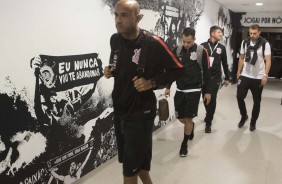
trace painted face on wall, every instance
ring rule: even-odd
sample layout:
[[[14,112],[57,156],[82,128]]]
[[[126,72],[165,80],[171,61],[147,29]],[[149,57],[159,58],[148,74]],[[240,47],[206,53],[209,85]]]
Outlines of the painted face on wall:
[[[194,44],[195,38],[192,36],[191,35],[187,36],[183,35],[182,38],[182,42],[185,49],[190,49]]]
[[[70,167],[69,174],[72,176],[74,176],[77,168],[77,166],[75,162],[71,162]]]
[[[50,66],[44,65],[45,66],[41,67],[40,72],[40,77],[42,81],[47,88],[51,88],[55,86],[55,84],[56,80],[55,75],[52,68]]]
[[[136,29],[138,25],[139,20],[137,13],[130,3],[122,2],[124,3],[119,3],[116,5],[114,15],[115,13],[115,22],[117,31],[122,34],[129,34],[133,33]]]
[[[222,38],[222,31],[220,29],[216,29],[218,30],[213,31],[211,35],[212,35],[213,38],[217,41],[221,40]]]
[[[250,27],[249,31],[249,35],[252,41],[255,41],[259,38],[261,31],[260,31],[257,29],[251,29]]]

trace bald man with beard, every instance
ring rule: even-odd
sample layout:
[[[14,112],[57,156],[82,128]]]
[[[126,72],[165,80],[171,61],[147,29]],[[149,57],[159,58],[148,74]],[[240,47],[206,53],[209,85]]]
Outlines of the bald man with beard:
[[[156,115],[156,98],[153,90],[156,89],[164,88],[166,84],[174,81],[184,74],[183,66],[179,61],[172,53],[165,43],[159,37],[139,28],[138,24],[143,16],[140,12],[140,6],[136,1],[128,0],[121,0],[117,2],[114,10],[117,33],[113,34],[111,38],[111,47],[110,66],[105,67],[103,75],[107,78],[114,77],[114,88],[112,94],[114,113],[114,123],[118,149],[118,156],[119,162],[123,163],[124,184],[137,184],[138,176],[144,184],[152,184],[149,172],[152,155],[152,134],[154,122]],[[140,71],[140,66],[139,60],[143,63],[143,67]]]

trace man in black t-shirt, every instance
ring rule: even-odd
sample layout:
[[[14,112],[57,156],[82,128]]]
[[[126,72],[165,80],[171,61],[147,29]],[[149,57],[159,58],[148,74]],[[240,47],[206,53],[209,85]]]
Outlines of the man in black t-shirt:
[[[103,75],[107,78],[114,77],[114,87],[112,95],[114,110],[114,122],[118,148],[118,154],[119,162],[123,163],[124,184],[137,184],[138,175],[143,183],[150,184],[152,183],[149,173],[152,154],[152,130],[156,113],[156,98],[153,90],[160,88],[165,85],[174,81],[178,78],[183,75],[183,66],[179,61],[170,51],[166,44],[158,37],[147,32],[139,28],[138,24],[142,17],[139,4],[135,1],[121,0],[117,2],[114,10],[117,33],[111,36],[111,49],[110,66],[105,67]]]

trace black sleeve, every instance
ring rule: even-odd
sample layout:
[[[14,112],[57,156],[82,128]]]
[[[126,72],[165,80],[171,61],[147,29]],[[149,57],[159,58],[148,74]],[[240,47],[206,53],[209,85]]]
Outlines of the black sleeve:
[[[109,60],[109,64],[113,63],[112,62],[113,52],[113,47],[114,43],[113,43],[115,39],[116,35],[114,34],[113,34],[110,39],[110,45],[111,51]]]
[[[164,72],[154,77],[156,78],[152,79],[155,80],[157,87],[157,89],[160,89],[166,87],[170,88],[171,84],[176,80],[184,75],[184,68],[183,66],[175,55],[176,49],[175,47],[173,53],[164,42],[160,39],[155,42],[158,46],[157,54],[160,61],[160,64],[163,68]]]
[[[202,60],[203,76],[203,87],[205,92],[207,93],[211,93],[211,80],[210,67],[210,63],[207,50],[204,47],[203,49],[202,56]]]
[[[117,35],[115,34],[113,34],[110,39],[110,43],[111,51],[113,48],[114,42],[116,39]]]
[[[225,80],[229,80],[229,72],[227,60],[227,55],[225,46],[223,46],[222,49],[222,64],[225,76]]]

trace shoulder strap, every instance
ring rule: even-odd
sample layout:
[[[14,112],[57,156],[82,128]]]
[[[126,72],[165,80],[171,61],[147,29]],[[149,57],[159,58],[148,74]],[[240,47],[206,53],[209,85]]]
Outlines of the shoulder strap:
[[[197,57],[197,61],[201,69],[201,72],[203,70],[202,63],[202,58],[203,46],[201,45],[197,45],[197,51],[196,49]]]
[[[202,85],[204,84],[203,68],[202,63],[202,58],[203,48],[205,48],[201,45],[197,45],[196,53],[197,55],[197,61],[200,67],[201,71]]]
[[[117,32],[116,34],[112,35],[111,39],[110,40],[111,50],[111,54],[110,58],[109,63],[110,66],[114,66],[116,63],[118,58],[114,58],[117,57],[119,56],[117,56],[121,49],[123,48],[120,41],[119,42],[120,36]]]
[[[137,72],[139,77],[143,76],[143,74],[145,71],[145,67],[147,58],[145,57],[147,57],[149,48],[147,44],[144,44],[153,34],[144,30],[143,30],[142,34],[145,35],[142,39],[141,41],[140,39],[141,43],[141,51],[139,60],[138,65]]]
[[[110,42],[112,48],[110,49],[120,49],[121,48],[121,44],[119,40],[120,38],[120,37],[119,33],[115,33],[117,34],[113,34],[111,37]]]

